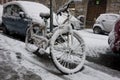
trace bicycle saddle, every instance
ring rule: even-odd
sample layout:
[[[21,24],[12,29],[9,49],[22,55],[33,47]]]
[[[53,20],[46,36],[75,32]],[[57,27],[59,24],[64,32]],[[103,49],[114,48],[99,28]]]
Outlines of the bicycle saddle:
[[[48,13],[40,13],[40,17],[43,18],[47,19],[50,18],[50,14]]]

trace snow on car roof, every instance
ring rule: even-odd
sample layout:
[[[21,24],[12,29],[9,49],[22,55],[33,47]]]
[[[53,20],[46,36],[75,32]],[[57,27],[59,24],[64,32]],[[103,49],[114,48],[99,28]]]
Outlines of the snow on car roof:
[[[37,13],[37,15],[41,13],[39,12],[43,12],[48,13],[49,12],[49,8],[48,8],[42,4],[36,2],[26,1],[12,1],[10,2],[9,2],[5,4],[4,3],[4,7],[11,4],[15,4],[20,6],[23,10],[24,11],[26,12],[24,13],[28,13],[30,15],[36,15]]]
[[[111,13],[104,13],[99,15],[114,15],[118,17],[120,16],[119,14]]]
[[[34,18],[33,20],[35,20],[35,22],[40,22],[42,24],[43,23],[43,20],[41,19],[41,17],[40,17],[40,13],[49,13],[50,12],[50,9],[44,5],[36,2],[31,2],[31,1],[12,1],[5,4],[4,4],[4,7],[8,6],[8,5],[11,5],[11,4],[16,4],[16,5],[19,5],[25,13],[25,14],[27,14],[28,17],[31,17]],[[53,12],[53,17],[54,17],[53,19],[55,24],[57,23],[55,19],[55,13]],[[63,21],[64,19],[63,17],[60,17],[61,20],[58,21]],[[36,19],[36,20],[35,19]]]
[[[115,16],[115,20],[116,18],[117,20],[120,16],[119,14],[111,13],[104,13],[100,14],[100,16],[97,16],[99,17],[95,20],[98,21],[105,18],[105,16],[110,16],[114,16],[113,19],[113,21]],[[111,18],[112,18],[113,17],[111,17]]]
[[[35,22],[39,23],[43,25],[45,25],[42,18],[40,17],[40,13],[49,13],[50,12],[49,8],[48,8],[44,5],[36,2],[28,1],[13,1],[9,2],[5,4],[4,5],[5,8],[7,6],[13,4],[20,6],[25,13],[27,17],[28,17],[32,18],[33,22]]]

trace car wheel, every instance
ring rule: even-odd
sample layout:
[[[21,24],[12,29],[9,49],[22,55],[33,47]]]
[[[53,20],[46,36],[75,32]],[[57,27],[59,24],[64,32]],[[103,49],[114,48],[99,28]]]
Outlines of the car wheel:
[[[96,34],[101,34],[102,33],[102,29],[99,27],[94,27],[93,32]]]

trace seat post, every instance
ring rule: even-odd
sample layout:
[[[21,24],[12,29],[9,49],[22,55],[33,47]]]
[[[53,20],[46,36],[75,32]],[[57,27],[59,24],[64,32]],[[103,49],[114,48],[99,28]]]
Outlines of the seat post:
[[[54,1],[50,0],[50,32],[52,32],[53,28],[53,3],[52,2]]]
[[[46,36],[47,34],[47,29],[48,23],[46,18],[44,18],[45,26],[44,30],[42,31],[44,31],[43,34],[44,32],[43,36]]]

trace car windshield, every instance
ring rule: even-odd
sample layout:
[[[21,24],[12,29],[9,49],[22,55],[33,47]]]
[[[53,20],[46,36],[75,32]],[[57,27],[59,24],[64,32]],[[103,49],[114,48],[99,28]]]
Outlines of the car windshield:
[[[118,17],[114,15],[110,15],[109,17],[108,15],[108,21],[109,19],[112,20],[117,20],[118,18]]]

